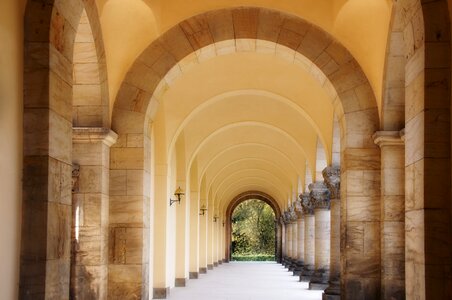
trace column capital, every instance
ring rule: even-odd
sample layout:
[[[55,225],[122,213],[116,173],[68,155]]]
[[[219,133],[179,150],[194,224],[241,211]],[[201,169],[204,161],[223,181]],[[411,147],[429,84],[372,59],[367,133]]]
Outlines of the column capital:
[[[320,182],[311,183],[309,186],[310,194],[310,200],[313,204],[315,210],[317,208],[324,209],[329,209],[330,207],[330,192],[327,186],[324,182],[318,181]]]
[[[404,130],[400,131],[378,131],[373,134],[374,143],[380,147],[381,148],[385,146],[403,146],[404,144],[404,139],[401,137],[404,137]]]
[[[118,136],[115,132],[108,128],[100,127],[73,127],[73,141],[79,143],[96,143],[101,142],[105,144],[110,147],[117,141]]]
[[[314,213],[314,209],[313,204],[310,200],[310,194],[307,192],[300,194],[299,197],[301,201],[301,205],[303,209],[304,214],[311,215]]]
[[[339,199],[340,197],[340,167],[336,166],[327,166],[322,172],[323,178],[324,176],[324,181],[326,185],[329,190],[331,199]]]
[[[295,212],[297,216],[298,219],[302,219],[304,212],[303,206],[302,205],[301,200],[298,200],[294,202]]]

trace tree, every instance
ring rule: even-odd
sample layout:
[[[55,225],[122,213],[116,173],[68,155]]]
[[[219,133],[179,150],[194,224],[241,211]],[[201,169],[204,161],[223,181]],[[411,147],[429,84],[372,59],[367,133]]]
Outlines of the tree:
[[[273,210],[268,204],[263,201],[252,199],[243,202],[236,207],[232,215],[232,256],[257,256],[262,255],[274,257],[275,253],[275,228],[274,222],[275,216]]]

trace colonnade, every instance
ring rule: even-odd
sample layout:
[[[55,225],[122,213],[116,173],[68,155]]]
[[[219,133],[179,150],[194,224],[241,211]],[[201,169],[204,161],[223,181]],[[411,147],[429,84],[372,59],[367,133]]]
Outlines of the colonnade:
[[[317,181],[309,185],[309,191],[299,195],[299,199],[293,202],[283,214],[281,218],[284,230],[284,239],[282,264],[293,272],[294,276],[299,276],[300,281],[309,282],[309,289],[324,290],[323,299],[340,299],[340,172],[339,167],[331,166],[323,170],[324,181]]]

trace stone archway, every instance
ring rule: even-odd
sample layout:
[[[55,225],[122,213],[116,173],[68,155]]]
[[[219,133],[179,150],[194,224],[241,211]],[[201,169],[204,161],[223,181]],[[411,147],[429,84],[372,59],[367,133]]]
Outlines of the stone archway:
[[[279,220],[281,216],[281,210],[277,202],[274,198],[267,194],[262,192],[256,191],[250,191],[239,194],[235,197],[229,204],[226,211],[225,242],[225,256],[228,263],[231,256],[230,249],[232,230],[232,215],[236,207],[241,203],[247,200],[255,199],[260,200],[266,203],[271,207],[275,214],[275,219]],[[275,221],[278,227],[275,233],[275,238],[276,242],[275,249],[275,257],[277,262],[281,262],[282,236],[283,235],[279,234],[281,230],[279,222]]]
[[[300,18],[269,9],[244,7],[209,12],[191,18],[170,29],[143,51],[129,70],[118,93],[113,112],[112,127],[119,135],[119,140],[125,141],[139,138],[144,143],[129,145],[124,141],[112,149],[112,171],[120,173],[132,168],[140,173],[139,183],[149,173],[149,167],[144,166],[145,158],[150,152],[149,124],[158,108],[157,90],[165,86],[161,84],[164,77],[173,70],[174,66],[188,56],[197,56],[199,50],[209,45],[221,45],[222,41],[234,40],[233,47],[247,50],[260,40],[273,42],[294,50],[294,54],[303,56],[321,71],[330,83],[336,97],[333,104],[336,109],[342,133],[341,153],[345,162],[342,171],[343,183],[351,186],[342,190],[342,206],[346,208],[343,212],[342,229],[341,236],[344,237],[342,252],[343,269],[342,273],[343,286],[364,297],[375,297],[376,290],[380,289],[379,235],[380,161],[380,151],[373,141],[372,134],[379,129],[378,109],[372,89],[360,66],[349,52],[328,33]],[[140,191],[139,195],[144,199],[149,199],[142,186],[128,187],[135,192]],[[361,247],[353,248],[365,240],[378,246],[373,248]],[[346,211],[356,208],[366,207],[368,213],[361,215],[356,211]],[[148,243],[143,242],[143,253],[149,253],[145,248]],[[356,231],[357,235],[345,234]],[[124,265],[117,268],[132,268]],[[157,197],[154,201],[164,201]]]

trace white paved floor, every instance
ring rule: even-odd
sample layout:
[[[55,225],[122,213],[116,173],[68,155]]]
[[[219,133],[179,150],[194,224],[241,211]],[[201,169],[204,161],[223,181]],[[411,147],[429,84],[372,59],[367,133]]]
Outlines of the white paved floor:
[[[272,262],[232,262],[227,264],[223,264],[213,270],[208,271],[208,274],[202,274],[199,279],[193,280],[189,280],[186,287],[171,289],[170,295],[169,299],[174,300],[321,300],[322,291],[312,291],[308,290],[308,283],[298,282],[298,277],[292,276],[292,272],[288,272],[282,265]]]

